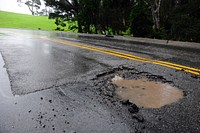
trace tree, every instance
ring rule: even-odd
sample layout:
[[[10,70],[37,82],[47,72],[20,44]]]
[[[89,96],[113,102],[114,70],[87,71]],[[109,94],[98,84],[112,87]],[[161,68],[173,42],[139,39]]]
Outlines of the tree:
[[[147,0],[147,2],[149,2],[151,6],[151,9],[153,21],[154,23],[153,28],[156,29],[160,29],[160,12],[161,4],[162,0]]]
[[[17,0],[18,4],[21,5],[22,3],[26,4],[31,12],[32,15],[35,15],[38,11],[39,8],[40,10],[41,2],[40,0]]]
[[[83,32],[88,33],[97,33],[98,31],[98,27],[97,27],[99,23],[99,8],[100,0],[81,0],[80,3],[80,7],[78,16],[77,20],[81,23]]]
[[[129,0],[113,0],[112,3],[113,6],[110,7],[112,7],[111,10],[112,8],[111,14],[112,18],[111,23],[111,28],[113,29],[114,35],[115,33],[120,34],[121,31],[125,31],[128,25],[130,13],[131,11],[131,1]]]
[[[53,0],[45,0],[47,4],[55,9],[55,13],[54,13],[50,15],[56,17],[64,18],[67,20],[73,20],[78,21],[78,26],[79,32],[92,33],[105,33],[105,31],[110,31],[114,34],[117,33],[118,35],[121,31],[125,31],[128,25],[129,20],[130,4],[131,0],[72,0],[71,2],[67,0],[59,0],[61,1]]]
[[[145,2],[142,0],[138,0],[136,1],[135,1],[133,5],[132,10],[130,17],[130,24],[131,32],[134,36],[141,37],[148,37],[150,36],[152,32],[152,28],[153,24],[152,19],[151,12],[149,4]]]
[[[28,7],[32,14],[32,15],[36,15],[34,14],[36,13],[38,9],[40,9],[41,4],[40,0],[28,0],[30,1],[26,1],[25,3]]]
[[[128,28],[129,24],[129,17],[131,10],[131,0],[102,0],[101,3],[101,13],[100,17],[101,21],[101,26],[104,27],[102,28],[107,30],[111,29],[113,34],[120,34],[120,32],[124,31]]]
[[[56,20],[55,24],[59,26],[65,26],[65,21],[73,21],[78,23],[78,32],[93,33],[121,34],[130,29],[130,31],[134,36],[143,37],[150,37],[164,39],[169,39],[191,41],[195,41],[200,42],[200,5],[200,0],[45,0],[47,5],[53,7],[55,12],[50,14],[49,18],[55,18]]]
[[[200,5],[200,1],[198,0],[180,0],[178,1],[177,1],[172,14],[174,14],[170,16],[170,18],[172,21],[172,25],[171,29],[172,39],[186,41],[191,41],[200,42]]]
[[[44,0],[46,3],[46,5],[52,7],[54,9],[54,13],[50,13],[49,17],[52,18],[59,19],[63,19],[65,21],[69,20],[74,21],[76,21],[77,19],[77,17],[79,13],[79,9],[80,5],[78,4],[80,4],[79,0],[69,0],[71,1],[67,0]],[[78,32],[82,32],[82,28],[80,22],[78,21]]]

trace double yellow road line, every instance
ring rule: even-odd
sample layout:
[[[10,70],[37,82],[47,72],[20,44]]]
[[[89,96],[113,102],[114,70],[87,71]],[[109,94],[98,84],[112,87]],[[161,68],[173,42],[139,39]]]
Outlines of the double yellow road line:
[[[68,41],[66,41],[58,39],[44,37],[40,37],[43,39],[67,45],[80,48],[94,51],[107,54],[112,55],[119,57],[128,59],[141,62],[145,62],[158,65],[163,66],[174,69],[187,72],[195,75],[200,75],[200,69],[194,68],[187,66],[176,64],[168,62],[156,60],[146,58],[142,57],[136,56],[129,54],[124,53],[106,49],[94,47],[95,46],[90,46],[76,43]]]

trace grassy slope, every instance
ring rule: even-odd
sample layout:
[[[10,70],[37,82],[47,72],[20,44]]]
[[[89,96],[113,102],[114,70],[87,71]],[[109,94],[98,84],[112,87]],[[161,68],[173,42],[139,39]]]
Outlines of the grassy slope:
[[[37,29],[39,28],[43,30],[54,30],[56,27],[55,23],[54,25],[54,20],[49,20],[48,17],[44,16],[34,16],[22,14],[13,13],[9,12],[0,11],[0,27],[3,28],[18,28],[33,29]]]

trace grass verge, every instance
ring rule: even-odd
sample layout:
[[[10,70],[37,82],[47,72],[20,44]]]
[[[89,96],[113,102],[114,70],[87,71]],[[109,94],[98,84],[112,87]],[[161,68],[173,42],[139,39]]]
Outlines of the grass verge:
[[[54,30],[56,29],[56,25],[54,24],[55,20],[51,19],[50,18],[49,20],[47,16],[35,16],[23,14],[12,13],[10,12],[0,11],[0,28],[19,28],[28,29],[39,30],[37,29],[46,30]]]

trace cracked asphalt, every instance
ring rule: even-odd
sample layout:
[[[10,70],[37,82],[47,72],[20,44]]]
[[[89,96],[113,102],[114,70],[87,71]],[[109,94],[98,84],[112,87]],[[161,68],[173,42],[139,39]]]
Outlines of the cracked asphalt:
[[[142,132],[159,133],[185,132],[198,133],[200,130],[200,76],[150,63],[131,60],[99,52],[66,45],[48,40],[42,39],[42,37],[52,38],[106,49],[152,59],[160,60],[196,68],[200,70],[200,54],[196,51],[181,49],[170,49],[172,48],[139,45],[135,44],[131,45],[125,44],[122,48],[121,43],[104,41],[98,41],[79,38],[77,34],[71,33],[60,34],[59,32],[37,31],[14,29],[0,29],[0,133],[32,133],[55,132],[60,133],[64,132],[71,133],[101,133],[126,133]],[[157,109],[153,109],[141,108],[127,100],[123,100],[114,94],[116,86],[112,84],[111,80],[116,74],[126,79],[134,79],[143,76],[148,77],[149,79],[165,83],[169,83],[181,89],[184,93],[184,98],[177,102]]]

